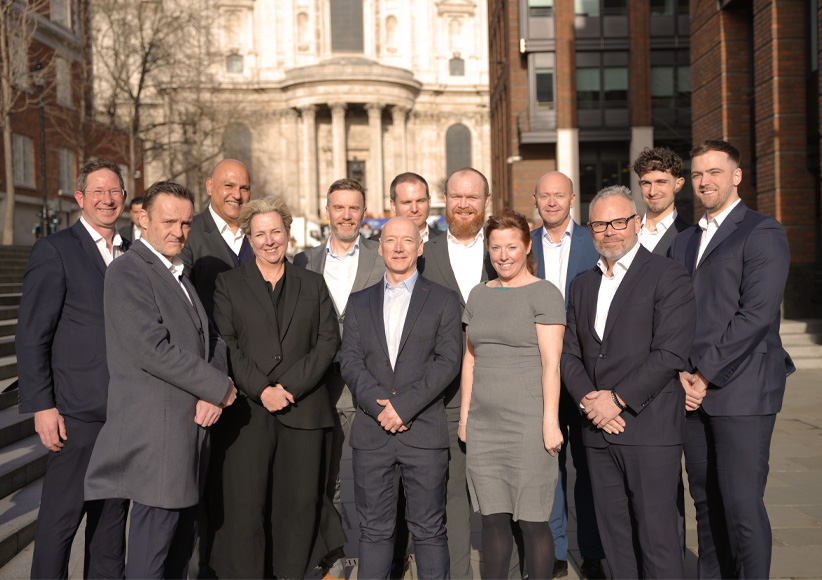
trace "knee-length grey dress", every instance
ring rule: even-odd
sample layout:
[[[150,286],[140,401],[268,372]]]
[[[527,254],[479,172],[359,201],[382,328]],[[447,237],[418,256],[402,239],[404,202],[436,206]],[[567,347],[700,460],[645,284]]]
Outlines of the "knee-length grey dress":
[[[559,290],[549,282],[542,280],[517,288],[490,288],[483,284],[476,286],[469,295],[463,318],[475,355],[472,392],[467,425],[467,480],[473,507],[484,515],[496,513],[511,513],[514,520],[549,521],[558,471],[557,459],[546,451],[543,439],[543,415],[542,368],[535,324],[565,324],[564,300]]]

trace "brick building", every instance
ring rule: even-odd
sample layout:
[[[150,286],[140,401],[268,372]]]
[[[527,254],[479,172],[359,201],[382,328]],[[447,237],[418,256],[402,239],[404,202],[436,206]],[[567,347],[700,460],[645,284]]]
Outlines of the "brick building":
[[[489,43],[494,209],[509,206],[536,218],[531,197],[537,177],[555,168],[572,177],[579,198],[573,214],[578,221],[587,220],[587,203],[600,188],[614,184],[629,185],[639,200],[636,178],[630,171],[630,163],[645,146],[668,145],[686,159],[692,145],[706,138],[725,138],[743,152],[743,185],[740,192],[747,205],[778,218],[788,231],[792,254],[792,268],[785,301],[785,316],[813,316],[820,303],[820,276],[820,138],[819,125],[822,88],[818,72],[822,18],[818,0],[489,0]],[[680,213],[697,219],[702,212],[687,181],[676,200]]]
[[[34,227],[40,225],[43,206],[43,175],[41,125],[41,105],[45,148],[45,187],[49,215],[54,215],[57,230],[72,224],[79,214],[79,209],[73,197],[77,172],[82,163],[94,157],[107,157],[120,164],[124,177],[128,176],[128,136],[111,127],[92,120],[93,83],[89,18],[92,0],[51,0],[29,3],[35,12],[29,16],[36,27],[25,59],[18,59],[14,72],[14,90],[20,93],[10,119],[13,155],[13,180],[15,192],[14,227],[14,244],[29,245],[35,241]],[[5,216],[7,177],[4,163],[0,163],[0,216]],[[134,169],[135,185],[129,196],[142,195],[142,164]],[[0,139],[0,160],[4,154],[3,143]],[[4,220],[0,219],[0,237]]]

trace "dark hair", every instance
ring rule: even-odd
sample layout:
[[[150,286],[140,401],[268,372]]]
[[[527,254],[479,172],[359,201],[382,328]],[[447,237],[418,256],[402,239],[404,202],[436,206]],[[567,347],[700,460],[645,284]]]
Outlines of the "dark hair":
[[[495,215],[491,215],[487,220],[484,233],[487,246],[490,240],[490,235],[493,231],[500,230],[511,229],[518,230],[524,246],[528,247],[532,240],[528,223],[524,215],[509,209],[504,209],[501,214]],[[532,274],[536,274],[536,264],[533,252],[533,244],[528,254],[526,260],[526,264],[528,271]]]
[[[87,185],[87,179],[90,174],[101,169],[108,169],[115,173],[119,181],[121,189],[125,190],[124,180],[119,166],[114,162],[108,159],[102,158],[97,158],[86,163],[79,171],[76,184],[78,191],[84,192]]]
[[[483,184],[484,196],[488,197],[490,193],[490,189],[488,181],[486,177],[482,173],[475,169],[470,167],[466,167],[457,170],[451,173],[448,177],[445,182],[445,191],[447,196],[448,188],[448,184],[452,177],[453,177],[457,174],[467,172],[472,172],[479,176]]]
[[[340,190],[351,190],[361,192],[363,199],[363,204],[365,207],[366,195],[364,186],[358,181],[353,179],[343,178],[344,179],[339,179],[333,182],[330,186],[327,193],[327,202],[332,192]]]
[[[425,188],[426,196],[430,199],[429,187],[427,181],[421,176],[412,172],[405,172],[396,176],[390,185],[390,201],[396,201],[396,187],[401,184],[406,183],[414,183],[418,182],[423,184]]]
[[[633,170],[640,179],[644,175],[652,171],[668,172],[675,178],[679,178],[683,176],[683,165],[681,157],[669,147],[660,146],[652,149],[646,147],[633,163]]]
[[[133,198],[129,204],[129,209],[131,210],[136,205],[142,205],[144,202],[144,197],[140,196],[138,197]]]
[[[705,140],[691,150],[690,155],[691,159],[698,156],[703,155],[711,151],[717,151],[726,153],[731,161],[735,164],[737,168],[740,166],[741,156],[739,150],[732,145],[722,140]]]
[[[155,200],[155,198],[162,194],[165,194],[184,199],[186,199],[194,205],[194,196],[190,189],[185,186],[169,181],[159,181],[151,185],[145,193],[143,204],[143,209],[148,213]]]

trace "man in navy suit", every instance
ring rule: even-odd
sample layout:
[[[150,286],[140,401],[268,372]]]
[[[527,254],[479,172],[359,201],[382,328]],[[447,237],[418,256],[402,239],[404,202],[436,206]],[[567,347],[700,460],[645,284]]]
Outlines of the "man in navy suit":
[[[399,217],[389,220],[383,230],[379,251],[385,263],[386,273],[383,281],[350,296],[340,357],[341,374],[353,393],[362,412],[356,414],[350,435],[353,457],[355,500],[360,521],[359,577],[387,579],[391,569],[397,502],[395,474],[399,470],[407,499],[406,518],[414,543],[419,578],[449,578],[449,555],[445,523],[445,505],[449,442],[443,393],[459,371],[462,340],[459,303],[456,293],[420,277],[415,265],[423,247],[418,228],[411,219]]]
[[[763,500],[769,467],[769,451],[776,415],[781,408],[787,376],[796,369],[779,340],[780,310],[790,262],[789,244],[784,229],[775,219],[749,209],[739,197],[737,189],[742,180],[739,150],[724,141],[704,141],[691,151],[691,176],[694,192],[707,210],[697,225],[681,233],[675,240],[669,255],[686,266],[692,278],[698,304],[696,334],[686,369],[680,376],[686,397],[687,435],[684,451],[690,491],[696,507],[700,578],[768,578],[772,545],[771,528]]]
[[[75,197],[82,211],[81,218],[71,227],[44,238],[34,245],[25,271],[15,343],[18,361],[21,413],[34,413],[35,428],[43,444],[50,452],[43,484],[31,573],[32,578],[67,578],[71,544],[83,517],[87,515],[84,577],[119,578],[123,576],[124,564],[126,503],[120,500],[84,501],[83,481],[94,444],[106,418],[109,375],[107,366],[103,303],[104,276],[108,265],[129,247],[116,230],[116,223],[123,211],[126,193],[119,167],[113,161],[98,159],[85,165],[79,172]]]
[[[536,184],[534,195],[535,205],[543,221],[543,226],[531,232],[533,252],[537,267],[537,276],[553,283],[562,292],[567,304],[568,290],[573,279],[594,267],[599,257],[587,228],[580,226],[569,216],[576,200],[572,181],[562,173],[554,171],[543,175]],[[568,443],[570,443],[572,459],[576,470],[574,493],[577,515],[577,541],[583,560],[581,571],[583,578],[605,578],[600,561],[604,556],[596,521],[589,471],[582,442],[580,414],[564,387],[561,393],[559,416],[564,442],[559,457],[559,474],[552,512],[549,521],[554,538],[555,550],[554,578],[567,576],[567,473],[566,462]]]

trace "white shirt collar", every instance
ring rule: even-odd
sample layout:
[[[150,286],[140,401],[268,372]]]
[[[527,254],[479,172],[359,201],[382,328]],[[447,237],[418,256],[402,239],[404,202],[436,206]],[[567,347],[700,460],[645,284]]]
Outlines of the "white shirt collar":
[[[92,238],[92,239],[97,246],[102,240],[105,245],[105,238],[86,221],[84,216],[81,215],[80,220]],[[115,229],[114,237],[112,243],[113,248],[120,248],[122,245],[122,239],[118,231]]]
[[[569,219],[565,230],[561,236],[560,241],[556,244],[552,241],[550,235],[547,231],[547,229],[543,223],[542,230],[543,230],[542,237],[543,239],[556,246],[561,245],[566,238],[571,238],[573,234],[575,223],[573,219]]]
[[[615,275],[617,274],[617,270],[622,270],[623,273],[629,269],[631,264],[637,253],[641,244],[637,241],[631,250],[614,264],[613,273]],[[600,255],[597,265],[607,278],[607,265],[604,258]]]
[[[208,208],[211,215],[216,225],[218,230],[220,233],[224,232],[226,228],[231,228],[224,219],[216,213],[211,204],[209,204]]]
[[[154,255],[158,257],[163,265],[171,272],[178,281],[184,270],[184,264],[178,256],[174,256],[171,261],[170,261],[153,247],[145,238],[142,238],[138,241],[141,242],[151,250]]]
[[[359,250],[360,240],[361,236],[359,234],[357,237],[351,251],[343,256],[336,256],[333,252],[331,248],[331,243],[332,237],[330,234],[326,242],[326,254],[334,257],[338,259],[342,257],[352,256],[356,254]]]
[[[468,248],[474,247],[478,243],[484,241],[484,228],[480,228],[473,241],[466,245],[459,241],[456,237],[452,235],[449,228],[446,232],[447,240],[450,244],[459,245]]]
[[[729,214],[742,200],[740,198],[719,214],[713,218],[709,219],[707,211],[705,213],[699,221],[699,225],[702,230],[708,230],[708,222],[714,222],[717,228],[719,227]]]
[[[651,234],[663,234],[673,223],[676,219],[678,215],[676,208],[674,207],[673,211],[667,216],[661,220],[656,225],[656,232],[651,232],[646,226],[646,221],[647,213],[642,217],[641,226],[641,231],[646,231]]]

